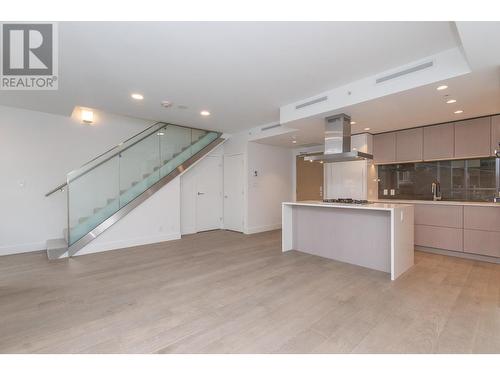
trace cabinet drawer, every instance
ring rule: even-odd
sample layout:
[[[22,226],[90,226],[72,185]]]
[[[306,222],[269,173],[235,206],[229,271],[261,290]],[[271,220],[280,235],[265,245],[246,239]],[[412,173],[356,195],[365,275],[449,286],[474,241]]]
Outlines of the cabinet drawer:
[[[496,232],[464,229],[464,252],[477,254],[489,256],[500,257],[500,232]]]
[[[464,229],[470,229],[486,231],[493,231],[500,232],[500,205],[497,207],[486,207],[464,206]]]
[[[430,226],[424,225],[414,225],[415,233],[415,245],[455,251],[463,251],[463,229]]]
[[[415,224],[456,228],[463,228],[463,206],[422,204],[415,204]]]

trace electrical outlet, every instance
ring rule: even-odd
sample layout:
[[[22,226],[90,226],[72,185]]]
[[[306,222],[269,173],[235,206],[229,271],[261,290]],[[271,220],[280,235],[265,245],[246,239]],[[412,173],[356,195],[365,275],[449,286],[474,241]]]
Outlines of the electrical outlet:
[[[383,195],[386,196],[388,195],[388,189],[384,189],[383,191]]]
[[[395,189],[391,189],[390,192],[390,194],[391,196],[395,196]]]

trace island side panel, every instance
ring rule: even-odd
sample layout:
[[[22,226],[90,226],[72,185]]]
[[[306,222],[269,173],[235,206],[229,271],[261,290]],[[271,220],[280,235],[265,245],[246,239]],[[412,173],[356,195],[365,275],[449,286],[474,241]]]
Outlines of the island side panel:
[[[287,204],[282,204],[282,252],[288,251],[293,249],[294,227],[294,222],[293,218],[294,214],[294,206]]]
[[[296,206],[294,214],[294,223],[293,228],[295,232],[293,244],[294,249],[299,251],[390,273],[391,269],[391,211],[324,207]]]
[[[393,214],[391,219],[392,231],[393,235],[391,240],[392,244],[391,253],[391,262],[392,266],[391,273],[391,280],[395,280],[414,265],[414,206],[404,206],[404,207],[393,208]]]

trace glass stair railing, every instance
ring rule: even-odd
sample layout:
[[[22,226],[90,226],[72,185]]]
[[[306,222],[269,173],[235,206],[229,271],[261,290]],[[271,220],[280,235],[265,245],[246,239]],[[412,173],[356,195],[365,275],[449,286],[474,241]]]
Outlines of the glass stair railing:
[[[142,197],[154,187],[158,189],[207,152],[221,142],[221,133],[162,123],[158,123],[124,142],[89,162],[81,168],[67,174],[68,216],[68,229],[65,233],[70,256],[148,197]]]

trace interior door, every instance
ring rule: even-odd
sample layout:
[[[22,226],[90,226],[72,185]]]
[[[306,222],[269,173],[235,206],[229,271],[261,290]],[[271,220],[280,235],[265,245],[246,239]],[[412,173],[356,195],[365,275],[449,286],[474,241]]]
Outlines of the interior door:
[[[203,159],[197,169],[196,184],[196,232],[218,229],[221,229],[222,217],[222,155],[218,156],[208,156]]]
[[[243,218],[244,214],[243,210],[244,196],[244,166],[243,155],[239,154],[237,155],[232,155],[224,156],[224,228],[230,230],[241,232],[243,231]]]
[[[303,157],[297,156],[296,159],[296,201],[313,200],[323,200],[323,164],[318,162],[313,162],[305,161]]]

